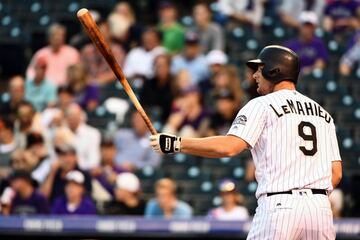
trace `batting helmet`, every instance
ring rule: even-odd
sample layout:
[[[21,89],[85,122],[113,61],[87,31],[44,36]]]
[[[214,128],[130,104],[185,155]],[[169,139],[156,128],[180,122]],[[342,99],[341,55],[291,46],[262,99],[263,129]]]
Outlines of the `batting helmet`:
[[[269,45],[262,49],[262,50],[256,59],[250,60],[246,63],[248,67],[256,71],[257,71],[259,65],[263,65],[262,73],[265,78],[270,81],[277,83],[286,80],[290,80],[296,84],[300,70],[299,61],[299,57],[295,52],[288,48],[282,46],[276,45]]]

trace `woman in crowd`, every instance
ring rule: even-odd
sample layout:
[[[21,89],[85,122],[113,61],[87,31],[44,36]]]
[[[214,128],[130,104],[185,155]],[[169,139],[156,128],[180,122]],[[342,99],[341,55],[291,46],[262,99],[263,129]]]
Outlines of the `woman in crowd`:
[[[99,95],[98,88],[94,85],[88,83],[88,79],[84,67],[80,64],[76,64],[71,66],[67,69],[67,76],[69,84],[74,93],[76,101],[83,109],[89,112],[93,111],[97,107],[99,99]]]

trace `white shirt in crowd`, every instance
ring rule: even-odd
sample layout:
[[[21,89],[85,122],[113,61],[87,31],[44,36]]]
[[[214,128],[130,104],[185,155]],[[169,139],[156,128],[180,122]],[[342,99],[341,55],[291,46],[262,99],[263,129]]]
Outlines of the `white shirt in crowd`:
[[[154,69],[153,64],[154,60],[158,55],[165,54],[165,48],[159,46],[157,47],[156,47],[150,51],[146,51],[143,47],[138,47],[131,50],[128,54],[125,60],[124,67],[124,73],[126,77],[131,78],[137,75],[146,76],[144,77],[149,78],[153,77],[154,73]]]
[[[79,169],[83,170],[87,170],[91,169],[100,165],[100,149],[101,135],[98,129],[85,124],[80,124],[80,126],[78,127],[74,136],[74,145],[77,153]]]

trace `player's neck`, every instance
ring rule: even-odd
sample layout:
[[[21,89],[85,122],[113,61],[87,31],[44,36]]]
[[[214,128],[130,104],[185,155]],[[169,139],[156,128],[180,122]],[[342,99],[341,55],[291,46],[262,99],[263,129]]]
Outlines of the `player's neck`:
[[[287,81],[283,81],[278,83],[274,86],[273,92],[281,90],[296,90],[295,85],[293,82]]]

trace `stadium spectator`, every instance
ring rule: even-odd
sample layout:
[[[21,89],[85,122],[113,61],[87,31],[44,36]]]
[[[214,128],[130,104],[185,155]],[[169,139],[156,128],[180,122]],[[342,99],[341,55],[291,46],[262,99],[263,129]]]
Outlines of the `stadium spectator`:
[[[105,205],[105,214],[112,215],[136,215],[143,216],[145,212],[146,203],[141,197],[140,181],[137,176],[132,173],[120,173],[116,179],[116,183],[114,191],[115,193],[115,197],[114,201],[110,202]]]
[[[225,180],[221,182],[219,187],[220,195],[222,200],[222,204],[221,206],[211,210],[207,216],[212,219],[228,221],[241,220],[247,220],[249,217],[248,209],[243,206],[244,198],[241,194],[240,195],[236,189],[235,182],[229,180]]]
[[[141,36],[141,27],[137,24],[135,15],[133,10],[131,6],[128,2],[119,2],[114,8],[112,13],[109,15],[108,19],[111,35],[114,40],[119,43],[125,48],[126,52],[135,47],[139,45]]]
[[[173,104],[177,102],[180,97],[181,97],[183,92],[192,85],[191,76],[188,70],[184,69],[178,72],[173,83],[172,84],[172,88],[173,96],[175,97],[174,102]]]
[[[38,50],[34,55],[27,69],[26,74],[27,79],[33,79],[35,75],[35,65],[39,58],[44,58],[47,63],[47,67],[45,77],[55,85],[58,86],[66,85],[66,71],[67,67],[76,63],[79,61],[79,55],[78,51],[74,48],[70,46],[65,44],[66,34],[66,29],[62,24],[55,23],[49,27],[48,32],[48,37],[49,45]]]
[[[125,169],[130,170],[141,169],[146,166],[157,167],[161,164],[161,156],[151,150],[149,146],[148,139],[150,133],[145,123],[140,114],[135,110],[131,115],[131,124],[132,128],[120,129],[115,135],[114,142],[117,149],[116,164],[120,166]]]
[[[346,47],[346,49],[349,49],[354,46],[357,42],[357,41],[360,37],[360,27],[358,30],[354,32],[350,38],[350,39],[347,44]]]
[[[27,79],[25,83],[25,100],[29,101],[33,106],[37,112],[42,112],[45,108],[55,106],[57,99],[57,91],[56,86],[45,78],[45,74],[47,67],[47,63],[45,58],[38,58],[34,65],[34,79]]]
[[[89,170],[100,165],[100,149],[101,135],[99,130],[86,124],[86,117],[84,112],[79,105],[75,104],[71,104],[68,108],[65,113],[65,117],[68,128],[73,132],[74,136],[73,144],[74,144],[78,158],[78,165],[80,169],[85,170]]]
[[[209,79],[206,79],[206,80],[199,83],[199,86],[203,94],[206,95],[208,91],[212,91],[211,90],[214,86],[214,84],[212,80],[228,62],[228,58],[226,54],[223,51],[219,50],[212,50],[206,55],[206,59],[209,66],[210,74]]]
[[[84,67],[80,64],[76,64],[71,66],[67,70],[67,77],[69,85],[73,92],[75,96],[75,101],[86,111],[91,112],[95,110],[98,105],[99,99],[99,92],[98,87],[94,84],[89,83],[87,72]]]
[[[170,56],[164,55],[160,55],[155,58],[154,63],[154,68],[155,74],[154,78],[145,81],[144,85],[140,93],[140,99],[142,103],[147,109],[152,109],[149,111],[160,111],[162,123],[166,121],[170,113],[171,109],[171,104],[173,100],[172,87],[173,77],[170,72],[171,59]]]
[[[26,150],[29,150],[37,159],[37,163],[31,174],[32,178],[38,182],[40,184],[44,182],[47,176],[50,171],[51,163],[52,162],[50,157],[43,137],[41,134],[34,132],[30,132],[27,136],[27,143]]]
[[[183,49],[184,45],[184,35],[185,31],[182,25],[177,22],[177,9],[175,3],[171,1],[162,1],[159,5],[159,18],[160,23],[158,24],[158,28],[162,35],[162,46],[166,48],[167,53],[171,54],[171,55],[179,53]]]
[[[232,123],[236,116],[240,106],[236,100],[234,95],[232,95],[230,91],[225,89],[222,91],[218,92],[215,97],[216,101],[215,102],[215,107],[216,105],[215,111],[210,118],[210,124],[208,132],[208,136],[219,135],[226,135],[229,128],[231,127]]]
[[[6,177],[7,177],[11,170],[11,154],[16,150],[17,146],[15,139],[15,137],[13,131],[13,122],[8,119],[4,118],[0,118],[0,180]]]
[[[71,104],[75,102],[75,94],[73,89],[69,86],[61,86],[63,87],[59,87],[57,91],[58,97],[57,106],[61,111],[65,113],[68,108],[69,108]]]
[[[233,95],[238,105],[242,104],[245,99],[245,95],[240,85],[241,81],[238,77],[237,69],[233,66],[224,66],[220,67],[217,73],[211,80],[212,89],[206,92],[205,98],[206,104],[209,107],[214,106],[215,101],[214,97],[225,91],[230,91],[231,95]]]
[[[177,188],[176,184],[173,180],[166,178],[158,180],[155,186],[156,195],[156,199],[151,199],[147,204],[145,211],[145,217],[150,218],[156,218],[177,219],[188,219],[192,217],[193,211],[190,205],[185,202],[178,199],[176,195]]]
[[[81,61],[84,67],[85,71],[88,75],[90,83],[99,85],[103,85],[115,81],[116,77],[106,61],[99,51],[98,51],[93,43],[89,43],[82,48],[80,54],[81,52]],[[110,48],[113,53],[115,58],[122,67],[125,59],[125,52],[122,46],[112,41],[109,28],[109,24],[105,21],[103,21],[98,24],[100,31],[105,39],[110,45]]]
[[[288,27],[297,29],[301,26],[300,19],[300,14],[305,11],[310,11],[315,12],[316,16],[320,19],[322,19],[324,9],[325,5],[325,0],[315,0],[311,1],[303,0],[299,0],[295,1],[291,0],[283,0],[278,10],[279,11],[279,15],[283,23]]]
[[[319,38],[315,36],[315,31],[318,24],[318,18],[314,12],[302,12],[300,15],[300,21],[301,25],[299,31],[299,35],[298,37],[287,42],[285,45],[296,52],[300,58],[300,66],[302,74],[307,74],[311,73],[315,69],[324,69],[329,58],[326,46],[324,42]]]
[[[30,173],[37,165],[38,163],[38,159],[32,152],[27,150],[18,149],[14,151],[11,156],[11,166],[12,170],[17,171],[17,170],[21,171],[25,171]]]
[[[221,13],[238,23],[249,25],[252,25],[256,27],[260,26],[263,17],[264,11],[264,5],[263,7],[264,0],[254,0],[256,1],[250,0],[219,0],[219,9]]]
[[[91,169],[90,173],[93,178],[93,198],[98,201],[110,200],[114,195],[113,189],[115,184],[116,180],[118,174],[124,172],[124,169],[115,164],[115,159],[117,152],[117,150],[113,141],[114,140],[104,139],[101,143],[101,166]]]
[[[210,51],[206,56],[207,62],[210,68],[210,69],[212,76],[216,75],[220,70],[222,66],[225,66],[228,62],[228,57],[226,54],[226,53],[221,50],[218,50],[217,49]]]
[[[36,190],[36,184],[32,178],[29,172],[23,171],[15,171],[10,178],[10,185],[14,192],[13,198],[10,204],[10,214],[15,215],[24,215],[45,214],[49,214],[49,208],[48,203],[45,197],[41,193]]]
[[[207,111],[204,107],[202,101],[202,96],[200,91],[198,87],[194,86],[190,86],[182,92],[182,96],[177,100],[173,107],[172,112],[165,126],[163,131],[181,135],[182,136],[203,136],[207,134],[209,123],[209,115]]]
[[[19,75],[17,75],[10,78],[8,87],[8,91],[10,96],[9,101],[3,102],[2,102],[0,106],[0,110],[2,114],[6,114],[11,121],[15,121],[15,120],[17,116],[17,112],[19,104],[24,100],[25,94],[24,78]]]
[[[323,21],[323,27],[326,31],[336,33],[351,31],[351,32],[360,27],[359,17],[360,15],[359,10],[360,12],[360,5],[359,1],[353,0],[337,0],[330,3],[326,6],[324,14],[325,14]]]
[[[360,73],[360,34],[357,38],[357,42],[341,57],[340,62],[339,71],[341,75],[345,76],[349,76],[356,72],[356,73]],[[357,65],[357,69],[353,68]]]
[[[74,170],[80,171],[84,175],[85,181],[84,183],[87,194],[91,194],[92,188],[91,183],[91,179],[90,175],[86,172],[80,170],[77,164],[77,160],[76,151],[74,147],[69,144],[64,144],[62,145],[56,146],[55,150],[57,157],[51,164],[50,171],[46,179],[42,184],[40,189],[45,196],[52,201],[56,198],[64,195],[65,193],[66,177],[68,173]]]
[[[200,43],[203,53],[206,54],[213,50],[225,50],[225,37],[221,26],[216,23],[211,21],[211,11],[208,5],[203,2],[198,2],[193,8],[193,14],[195,22],[195,31],[199,33]]]
[[[205,56],[201,52],[201,48],[200,41],[199,37],[197,33],[192,31],[188,31],[185,36],[185,47],[183,53],[174,57],[172,63],[171,72],[176,75],[180,71],[184,69],[188,70],[191,76],[192,84],[198,84],[202,81],[206,80],[209,76],[209,70],[207,62]]]
[[[14,131],[17,144],[18,147],[24,149],[26,146],[26,137],[28,133],[33,132],[38,132],[42,134],[43,134],[43,126],[41,120],[41,115],[38,113],[36,113],[31,103],[24,101],[23,101],[18,105],[17,114],[17,118],[14,123]]]
[[[65,177],[66,182],[65,185],[65,195],[61,196],[54,201],[52,208],[52,214],[65,215],[92,215],[96,214],[96,207],[94,203],[91,198],[86,195],[85,182],[85,178],[83,174],[79,171],[74,170],[67,173]]]
[[[159,32],[152,28],[147,28],[142,34],[142,46],[137,47],[130,50],[125,60],[124,67],[124,72],[127,77],[133,79],[140,79],[144,80],[146,78],[152,78],[154,73],[153,67],[154,59],[159,55],[165,53],[165,49],[160,45],[161,41],[161,37]]]

